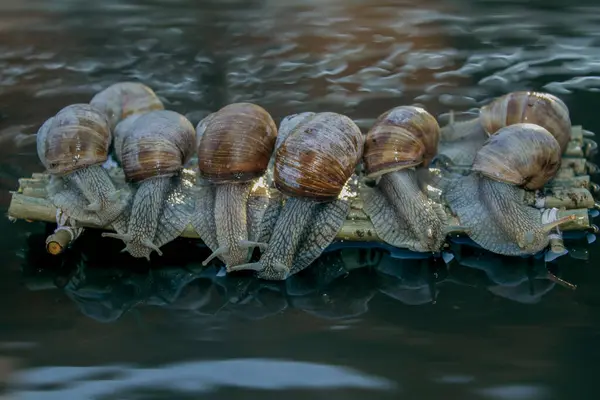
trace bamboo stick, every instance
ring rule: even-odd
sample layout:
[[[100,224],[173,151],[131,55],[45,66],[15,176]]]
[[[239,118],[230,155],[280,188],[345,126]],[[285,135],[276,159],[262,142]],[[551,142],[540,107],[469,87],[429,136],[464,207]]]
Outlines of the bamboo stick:
[[[11,202],[8,211],[8,215],[13,218],[54,223],[56,220],[56,208],[47,200],[43,198],[29,197],[19,193],[13,193]],[[346,221],[338,234],[337,238],[341,240],[364,241],[382,241],[377,235],[371,222],[361,209],[362,204],[358,199],[351,203],[352,214]],[[565,231],[572,230],[584,230],[590,228],[590,223],[587,208],[579,209],[563,210],[559,211],[559,218],[568,215],[575,215],[575,220],[561,226],[561,229]],[[108,230],[114,230],[112,226],[102,227],[90,220],[81,219],[77,222],[81,227]],[[180,236],[187,238],[193,238],[200,239],[199,235],[193,229],[190,224]],[[459,221],[454,217],[450,217],[450,224],[454,226],[460,226]],[[456,231],[452,233],[465,233],[461,231]]]
[[[560,180],[555,179],[553,185],[544,188],[544,194],[538,198],[534,192],[527,192],[526,200],[529,205],[549,208],[551,207],[572,209],[583,208],[594,208],[594,198],[592,194],[584,185],[590,185],[590,180],[588,175],[580,177],[574,177],[567,179]],[[22,178],[19,180],[20,184],[19,193],[29,197],[40,198],[46,198],[47,194],[45,188],[48,182],[47,177],[40,177],[36,179],[30,179]],[[351,201],[357,206],[352,207],[358,209],[362,214],[362,199],[356,198]],[[348,219],[356,218],[352,209]]]
[[[59,230],[49,236],[46,240],[46,248],[47,252],[53,255],[57,255],[63,252],[70,244],[72,240],[72,234],[65,230]]]

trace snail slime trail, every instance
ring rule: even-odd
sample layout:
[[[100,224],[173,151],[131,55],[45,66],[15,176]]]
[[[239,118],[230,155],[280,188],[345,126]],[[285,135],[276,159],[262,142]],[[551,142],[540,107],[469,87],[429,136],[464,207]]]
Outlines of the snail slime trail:
[[[156,242],[158,237],[165,241],[164,237],[171,239],[180,222],[189,220],[191,215],[185,215],[183,208],[173,207],[169,218],[161,218],[165,210],[167,195],[177,187],[173,181],[194,152],[196,138],[194,127],[184,116],[170,110],[158,110],[142,114],[127,125],[127,129],[117,129],[118,135],[123,135],[114,141],[120,144],[115,150],[122,165],[126,180],[136,186],[132,207],[127,226],[127,232],[123,234],[117,233],[102,233],[106,237],[111,237],[123,240],[126,245],[125,250],[135,257],[149,259],[153,250],[162,255]]]
[[[106,116],[88,104],[74,104],[61,109],[56,115],[45,122],[40,128],[37,134],[37,152],[41,162],[53,177],[60,178],[67,185],[56,185],[56,180],[48,192],[54,205],[69,212],[71,215],[80,212],[82,196],[87,200],[88,204],[83,206],[84,210],[95,213],[101,225],[108,225],[126,209],[127,202],[123,201],[108,172],[100,166],[107,160],[112,137]]]
[[[198,145],[197,149],[199,177],[207,181],[211,185],[203,189],[211,192],[197,201],[197,207],[192,224],[201,237],[210,245],[213,252],[202,264],[206,265],[216,257],[221,258],[228,267],[248,262],[254,248],[258,247],[262,250],[266,249],[267,243],[259,243],[249,236],[249,226],[257,226],[262,222],[249,219],[263,217],[248,212],[248,202],[251,188],[266,172],[277,138],[277,126],[268,112],[260,106],[250,103],[233,103],[204,118],[197,126]]]
[[[376,233],[386,242],[394,246],[407,248],[413,251],[424,252],[435,252],[440,250],[445,240],[447,225],[447,218],[442,206],[427,197],[420,187],[417,176],[417,168],[427,167],[436,154],[440,135],[440,128],[434,117],[422,108],[410,106],[399,106],[382,113],[367,134],[363,159],[368,180],[376,180],[377,184],[373,189],[363,184],[360,191],[364,201],[364,210],[373,223]]]
[[[352,175],[362,155],[363,147],[363,138],[360,130],[350,118],[330,111],[311,115],[305,114],[295,120],[296,125],[281,142],[276,151],[273,175],[276,188],[287,198],[276,222],[267,248],[257,262],[239,265],[228,268],[228,272],[244,270],[256,270],[260,279],[283,280],[311,264],[334,239],[345,220],[350,208],[347,200],[340,198],[342,190]]]

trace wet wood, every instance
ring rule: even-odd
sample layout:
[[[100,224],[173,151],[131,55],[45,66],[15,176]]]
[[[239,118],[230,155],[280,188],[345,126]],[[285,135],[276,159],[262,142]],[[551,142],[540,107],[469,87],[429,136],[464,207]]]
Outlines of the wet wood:
[[[48,182],[47,177],[40,175],[27,179],[19,179],[21,186],[17,192],[13,192],[8,214],[11,218],[52,223],[56,222],[56,208],[45,197],[45,186]],[[574,215],[576,219],[560,227],[563,231],[576,230],[585,230],[591,228],[588,209],[593,207],[593,196],[584,188],[550,189],[543,199],[547,206],[564,207],[564,210],[559,211],[559,217],[570,215]],[[351,210],[346,221],[337,236],[338,240],[361,241],[382,241],[377,235],[371,222],[363,210],[363,203],[361,198],[353,198],[351,202]],[[55,237],[55,243],[53,249],[58,254],[69,244],[66,240],[66,236],[62,232],[59,237]],[[111,226],[101,227],[90,220],[80,220],[77,224],[81,227],[108,230],[113,230]],[[200,239],[199,235],[194,231],[192,227],[188,226],[180,237]],[[459,227],[461,222],[451,215],[450,225]],[[529,200],[532,205],[540,199],[532,197]],[[451,233],[461,234],[465,232],[457,230]],[[261,195],[261,193],[254,193],[254,195]]]
[[[72,234],[66,230],[62,229],[50,235],[46,240],[46,248],[47,252],[53,255],[57,255],[60,254],[70,245],[73,238]]]

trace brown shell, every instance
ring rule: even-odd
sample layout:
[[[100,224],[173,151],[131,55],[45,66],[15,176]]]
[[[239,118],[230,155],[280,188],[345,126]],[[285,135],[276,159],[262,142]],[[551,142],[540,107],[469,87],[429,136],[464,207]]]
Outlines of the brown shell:
[[[542,126],[556,138],[564,152],[571,137],[571,123],[568,109],[564,102],[554,95],[538,92],[520,91],[506,94],[498,98],[481,108],[480,113],[482,125],[490,136],[503,127],[517,123],[532,123]]]
[[[173,175],[179,172],[195,151],[195,130],[190,121],[181,114],[168,110],[159,110],[143,114],[133,121],[127,130],[122,130],[121,134],[125,136],[119,141],[120,147],[116,148],[117,155],[121,162],[127,181],[138,182],[148,178]]]
[[[226,106],[207,117],[204,124],[199,124],[198,128],[204,130],[200,137],[197,151],[199,163],[199,174],[202,178],[214,183],[235,182],[245,182],[263,175],[267,168],[269,160],[272,154],[277,136],[277,126],[268,112],[260,106],[249,103],[235,103]]]
[[[435,118],[422,108],[413,106],[400,106],[389,110],[379,116],[367,134],[363,158],[368,178],[375,178],[389,172],[420,165],[427,166],[436,154],[440,135],[440,128]]]
[[[335,200],[354,171],[362,156],[364,138],[358,126],[349,118],[340,114],[329,112],[318,113],[303,120],[295,127],[277,150],[274,169],[274,182],[277,189],[288,196],[308,198],[319,202]]]
[[[108,120],[104,114],[87,104],[74,104],[61,109],[56,115],[45,122],[39,130],[37,136],[37,149],[39,158],[49,172],[56,175],[66,174],[85,167],[100,164],[106,161],[111,141],[111,137]]]
[[[163,110],[164,106],[152,89],[140,83],[132,82],[119,82],[110,86],[98,93],[91,99],[90,104],[107,115],[110,125],[112,131],[120,121],[131,115],[157,110]]]
[[[561,153],[558,141],[544,128],[535,124],[521,123],[502,128],[489,138],[485,145],[481,148],[474,159],[473,170],[477,171],[491,179],[520,186],[530,190],[541,189],[557,172],[561,163]]]

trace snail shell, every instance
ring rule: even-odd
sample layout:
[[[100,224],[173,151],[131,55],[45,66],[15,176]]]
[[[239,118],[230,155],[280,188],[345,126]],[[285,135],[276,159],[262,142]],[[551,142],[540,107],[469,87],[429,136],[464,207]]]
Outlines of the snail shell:
[[[88,104],[74,104],[63,108],[56,115],[45,122],[38,132],[37,141],[38,156],[50,174],[63,175],[85,167],[101,164],[106,161],[111,141],[111,135],[108,121],[105,115]]]
[[[535,124],[519,123],[502,128],[492,135],[476,155],[472,169],[491,179],[520,186],[530,190],[536,190],[542,188],[556,173],[560,166],[561,160],[561,151],[558,141],[544,128]]]
[[[140,115],[130,126],[128,130],[123,129],[117,132],[125,137],[119,137],[120,146],[115,149],[122,164],[127,181],[139,182],[151,177],[170,176],[176,174],[191,157],[195,149],[196,133],[192,124],[181,114],[168,110],[159,110]]]
[[[362,156],[364,143],[363,135],[357,125],[349,118],[340,114],[329,112],[323,112],[311,116],[300,122],[283,142],[277,150],[274,171],[274,181],[276,188],[286,195],[294,197],[302,197],[321,202],[334,200],[338,197],[345,184],[354,172],[356,165]]]
[[[131,115],[136,114],[144,113],[155,110],[163,110],[164,106],[152,89],[140,83],[132,82],[119,82],[108,87],[95,95],[90,102],[92,106],[103,112],[107,115],[110,125],[112,131],[119,122]]]
[[[488,134],[492,135],[503,127],[518,123],[532,123],[543,127],[555,137],[563,153],[566,148],[571,136],[571,123],[568,109],[564,102],[554,95],[538,92],[520,91],[506,94],[498,98],[481,108],[480,115],[482,125]]]
[[[201,177],[213,183],[240,182],[247,182],[263,175],[266,171],[277,136],[277,126],[268,112],[260,106],[249,103],[235,103],[226,106],[207,117],[201,136],[198,140],[199,173]]]
[[[384,174],[402,169],[420,165],[427,166],[436,154],[440,135],[440,128],[435,118],[422,108],[413,106],[400,106],[389,110],[379,116],[367,134],[365,143],[364,156],[365,169],[369,178],[375,178]]]

